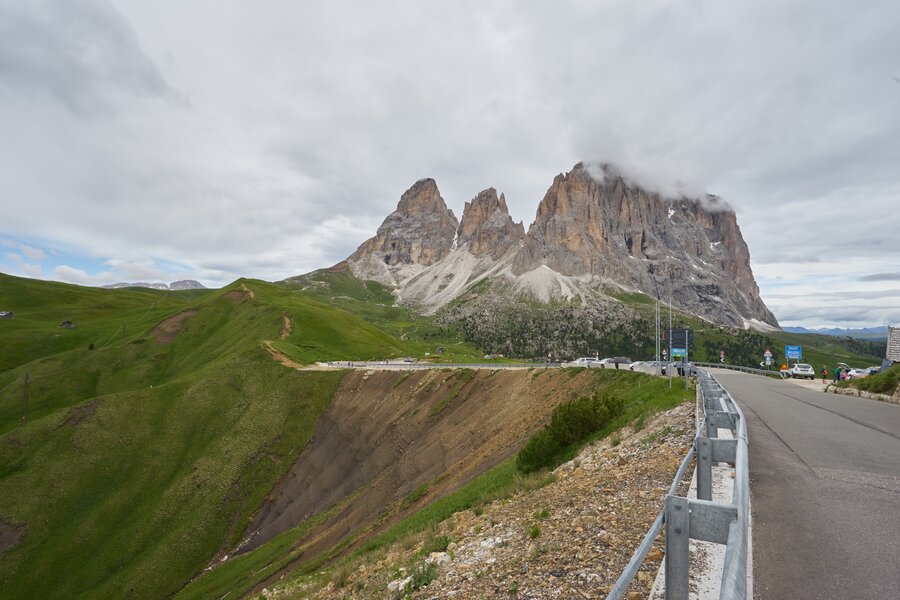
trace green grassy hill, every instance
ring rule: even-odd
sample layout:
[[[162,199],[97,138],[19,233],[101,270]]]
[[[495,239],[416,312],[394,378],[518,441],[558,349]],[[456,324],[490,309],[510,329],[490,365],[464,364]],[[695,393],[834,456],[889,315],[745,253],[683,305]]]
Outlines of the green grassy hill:
[[[0,528],[24,527],[22,541],[0,552],[0,598],[162,598],[182,592],[186,597],[204,597],[204,590],[248,585],[256,568],[276,569],[286,564],[290,542],[302,534],[291,531],[216,574],[184,587],[239,541],[250,517],[312,436],[317,421],[329,405],[344,375],[339,372],[299,371],[280,364],[432,355],[433,361],[478,362],[489,347],[478,337],[464,339],[465,326],[440,317],[424,317],[392,304],[392,295],[381,285],[360,280],[337,268],[274,284],[243,278],[222,289],[178,292],[137,289],[97,289],[0,275],[0,310],[14,311],[14,320],[0,320]],[[730,362],[755,362],[767,345],[777,354],[785,343],[802,343],[815,366],[839,361],[861,366],[878,362],[865,345],[851,347],[839,339],[795,334],[764,334],[727,330],[679,313],[675,324],[697,330],[696,359],[715,360],[724,348]],[[613,340],[636,359],[652,353],[651,304],[646,297],[619,298],[638,314],[628,333]],[[541,335],[578,335],[577,327],[565,328],[549,323]],[[65,319],[76,324],[72,329],[59,327]],[[447,351],[435,357],[438,345]]]
[[[328,405],[343,374],[336,372],[302,372],[283,367],[269,353],[266,343],[298,362],[402,356],[416,350],[356,315],[282,286],[242,279],[221,290],[188,293],[130,289],[104,290],[0,276],[0,306],[15,313],[15,319],[0,324],[0,520],[27,527],[23,541],[0,555],[0,585],[4,598],[67,597],[167,597],[177,590],[238,539],[250,515],[307,442],[320,415]],[[64,318],[75,322],[74,330],[58,327]]]

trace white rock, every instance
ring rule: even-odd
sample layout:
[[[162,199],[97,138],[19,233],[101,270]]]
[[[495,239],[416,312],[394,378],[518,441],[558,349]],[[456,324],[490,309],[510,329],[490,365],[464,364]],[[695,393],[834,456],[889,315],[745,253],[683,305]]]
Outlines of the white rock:
[[[411,576],[401,579],[389,582],[387,588],[389,592],[399,592],[403,590],[410,584],[412,580]]]

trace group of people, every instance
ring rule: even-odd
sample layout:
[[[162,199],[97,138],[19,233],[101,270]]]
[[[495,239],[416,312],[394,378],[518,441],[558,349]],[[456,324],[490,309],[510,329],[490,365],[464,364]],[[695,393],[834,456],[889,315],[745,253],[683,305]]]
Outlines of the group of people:
[[[835,368],[833,374],[833,382],[836,383],[842,380],[847,379],[847,371],[839,366]],[[823,383],[825,383],[827,376],[828,371],[826,366],[823,366],[820,372],[822,379]]]

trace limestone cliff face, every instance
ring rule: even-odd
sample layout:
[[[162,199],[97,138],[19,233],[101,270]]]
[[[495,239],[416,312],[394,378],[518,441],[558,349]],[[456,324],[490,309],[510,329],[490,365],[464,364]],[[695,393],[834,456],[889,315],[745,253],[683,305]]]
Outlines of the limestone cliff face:
[[[579,163],[570,173],[557,176],[538,208],[536,218],[512,264],[512,274],[519,276],[544,266],[565,276],[599,276],[665,300],[672,298],[676,306],[710,320],[731,325],[743,325],[746,318],[777,327],[777,321],[761,300],[749,263],[749,251],[738,226],[734,212],[719,198],[711,195],[699,200],[665,198],[625,179],[611,166],[602,166],[604,178],[598,181]]]
[[[488,188],[477,195],[472,201],[465,204],[463,215],[457,234],[457,242],[459,247],[468,249],[475,256],[488,256],[494,259],[499,259],[512,247],[518,244],[525,235],[524,225],[520,222],[515,224],[509,214],[505,198],[502,194],[498,197],[497,192],[494,188]]]
[[[433,179],[422,179],[409,188],[401,197],[396,210],[385,219],[374,237],[363,243],[348,260],[355,275],[364,279],[373,279],[389,285],[397,285],[404,277],[404,267],[429,266],[438,263],[450,253],[459,223],[452,211],[448,209]]]
[[[392,285],[399,300],[432,313],[487,278],[502,280],[507,293],[530,295],[540,300],[599,299],[610,286],[641,292],[716,323],[735,326],[777,327],[777,321],[762,301],[751,270],[749,252],[731,208],[715,195],[697,199],[664,197],[625,178],[609,165],[589,171],[580,163],[570,173],[557,175],[538,207],[535,220],[526,234],[523,225],[512,221],[503,196],[490,187],[465,204],[462,222],[458,222],[440,195],[433,179],[420,180],[402,195],[396,211],[387,217],[374,237],[363,244],[347,261],[356,276]]]

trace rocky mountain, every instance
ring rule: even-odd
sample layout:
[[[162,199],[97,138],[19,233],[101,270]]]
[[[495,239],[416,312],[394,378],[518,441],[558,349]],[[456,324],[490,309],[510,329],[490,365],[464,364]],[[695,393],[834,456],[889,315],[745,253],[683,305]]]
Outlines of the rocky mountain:
[[[467,250],[475,256],[487,256],[494,260],[498,260],[511,248],[516,247],[525,235],[524,224],[514,223],[508,212],[505,197],[501,194],[498,198],[497,191],[493,188],[488,188],[477,195],[472,201],[465,204],[462,220],[457,231],[457,245]]]
[[[625,177],[612,166],[578,164],[569,173],[557,175],[538,207],[535,220],[525,234],[523,225],[512,222],[504,197],[491,187],[467,202],[460,223],[446,205],[433,179],[421,180],[403,194],[396,211],[386,218],[375,236],[361,245],[347,261],[356,277],[375,280],[393,288],[399,301],[433,314],[457,299],[475,299],[469,291],[493,288],[496,299],[529,298],[544,302],[607,305],[615,293],[639,292],[672,303],[675,307],[717,324],[765,330],[779,327],[776,320],[762,301],[750,267],[749,251],[730,206],[712,194],[701,198],[665,197]]]
[[[130,283],[128,282],[122,282],[113,284],[109,284],[101,287],[108,289],[115,289],[135,287],[139,287],[153,289],[177,291],[179,290],[206,289],[202,284],[195,280],[179,280],[169,284],[156,282],[157,283],[137,282]]]

